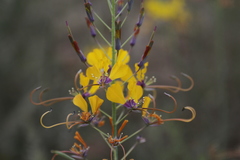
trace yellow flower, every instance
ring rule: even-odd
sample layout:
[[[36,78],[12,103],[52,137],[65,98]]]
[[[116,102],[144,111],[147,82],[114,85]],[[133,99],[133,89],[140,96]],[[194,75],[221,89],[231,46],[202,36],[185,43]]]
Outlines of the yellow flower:
[[[80,80],[80,84],[83,88],[83,93],[82,95],[84,98],[89,96],[93,94],[98,90],[99,86],[97,85],[92,85],[91,89],[90,87],[87,86],[89,86],[90,78],[84,75],[82,71],[79,76],[80,77],[79,82]],[[94,80],[93,84],[97,84],[96,80],[95,82]]]
[[[112,64],[111,59],[112,61],[112,51],[111,47],[109,47],[106,52],[100,49],[95,49],[87,55],[87,60],[88,64],[92,65],[93,67],[94,65],[98,68],[100,68],[104,69],[104,71],[108,70],[109,66],[113,65]],[[117,58],[117,62],[120,62],[124,64],[128,63],[130,59],[128,52],[122,49],[120,49]]]
[[[149,14],[150,15],[154,18],[161,19],[169,21],[176,21],[180,23],[181,24],[185,24],[190,18],[190,14],[185,8],[185,0],[149,0],[145,2],[145,7]]]
[[[107,99],[111,101],[116,103],[123,104],[126,108],[130,109],[134,109],[137,108],[138,104],[137,104],[139,99],[141,98],[143,94],[143,90],[141,86],[136,85],[136,83],[132,82],[130,84],[129,82],[127,89],[128,87],[128,95],[125,99],[123,92],[122,87],[119,83],[113,84],[107,89],[107,94],[106,92]]]
[[[94,115],[95,115],[97,111],[100,107],[104,101],[96,95],[90,97],[88,98],[91,108],[93,116]],[[86,101],[81,94],[77,94],[73,99],[73,101],[74,105],[78,106],[83,112],[88,112],[88,106]]]
[[[94,49],[93,52],[90,52],[87,57],[88,61],[89,64],[93,66],[87,68],[89,69],[86,70],[86,74],[89,79],[96,81],[99,85],[104,86],[104,85],[109,83],[113,80],[123,77],[128,73],[129,69],[128,65],[126,65],[130,58],[127,51],[121,49],[118,54],[117,60],[113,67],[112,65],[111,67],[111,48],[109,48],[107,52],[107,53],[99,49]]]

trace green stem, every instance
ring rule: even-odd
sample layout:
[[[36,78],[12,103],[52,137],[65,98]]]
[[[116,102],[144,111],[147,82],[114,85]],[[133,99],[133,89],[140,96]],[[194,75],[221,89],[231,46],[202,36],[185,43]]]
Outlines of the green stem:
[[[116,124],[117,119],[116,112],[117,112],[116,107],[116,103],[112,103],[112,119],[114,132],[113,135],[114,133],[113,137],[117,137],[117,122]],[[113,160],[118,160],[118,148],[116,147],[113,151]]]
[[[121,15],[124,10],[128,5],[127,2],[122,9],[115,18],[115,20]]]
[[[116,36],[115,29],[115,25],[116,9],[116,5],[115,0],[111,0],[111,12],[110,10],[111,14],[111,37],[112,53],[112,65],[113,67],[116,62],[116,58],[115,41]],[[117,137],[117,124],[116,122],[117,118],[117,114],[116,116],[117,112],[116,103],[112,103],[112,118],[114,133],[113,137]],[[113,153],[113,160],[118,160],[118,149],[117,147],[112,151]]]
[[[96,127],[92,125],[91,126],[101,134],[107,137],[108,137],[108,135]]]
[[[134,136],[140,132],[147,127],[146,124],[145,126],[141,128],[135,132],[131,135],[127,137],[127,138],[120,142],[122,143],[126,141]]]
[[[111,116],[102,110],[100,109],[101,114],[102,113],[109,118],[111,117]]]
[[[127,159],[126,158],[133,150],[137,145],[138,143],[137,141],[128,151],[121,160]]]
[[[106,28],[110,31],[111,31],[111,28],[102,20],[100,16],[97,16],[99,15],[95,12],[93,12],[96,17],[97,17],[99,21],[101,21]]]
[[[111,10],[112,15],[111,18],[111,36],[112,52],[112,65],[113,67],[116,62],[116,57],[115,42],[116,35],[115,30],[115,20],[116,14],[115,16],[116,8],[115,0],[111,0],[111,7],[112,5]]]
[[[100,36],[100,38],[101,36],[103,40],[104,40],[110,47],[111,45],[108,41],[102,34],[98,29],[98,28],[95,27],[95,29],[98,33]]]
[[[128,116],[129,112],[127,113],[122,117],[119,117],[118,121],[117,119],[117,124],[118,124],[122,121]],[[120,120],[120,118],[121,118],[121,119]]]

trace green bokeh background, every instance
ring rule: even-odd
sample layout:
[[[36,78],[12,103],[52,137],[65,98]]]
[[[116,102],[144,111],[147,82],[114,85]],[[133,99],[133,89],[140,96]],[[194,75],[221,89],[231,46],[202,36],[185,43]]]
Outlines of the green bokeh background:
[[[153,159],[174,160],[190,160],[221,159],[232,160],[240,158],[240,129],[239,125],[240,103],[240,2],[235,0],[233,5],[224,6],[217,0],[186,0],[186,6],[192,17],[187,26],[179,30],[177,24],[156,19],[147,14],[135,47],[132,51],[131,65],[139,61],[151,34],[153,28],[156,24],[158,28],[154,38],[155,43],[148,58],[149,68],[147,75],[157,77],[157,84],[176,85],[168,76],[174,75],[178,76],[187,88],[189,81],[181,76],[181,72],[187,73],[195,80],[195,87],[189,92],[170,93],[177,99],[179,106],[178,111],[170,115],[162,115],[166,117],[189,117],[188,112],[181,112],[181,108],[188,105],[194,107],[198,113],[196,119],[190,123],[174,122],[167,122],[163,125],[156,127],[149,127],[140,134],[147,139],[146,143],[140,145],[128,156],[137,160]],[[67,130],[65,126],[48,129],[43,128],[39,123],[40,116],[51,108],[42,106],[35,106],[29,102],[29,95],[32,90],[39,86],[52,88],[44,97],[49,98],[68,96],[68,91],[73,85],[73,79],[78,69],[85,69],[72,48],[67,37],[65,21],[68,20],[75,38],[85,54],[97,47],[90,35],[84,19],[86,15],[82,1],[74,0],[69,1],[63,0],[1,0],[0,15],[0,76],[1,80],[0,99],[0,160],[38,160],[51,159],[52,155],[49,150],[66,150],[70,148],[74,141],[73,137],[75,130]],[[82,136],[90,147],[89,159],[96,159],[109,158],[109,149],[98,133],[87,127],[78,129]],[[63,121],[67,114],[77,109],[70,101],[52,105],[53,112],[44,119],[45,124],[51,124]],[[122,30],[124,40],[130,35],[137,20],[140,5],[138,1],[135,1],[133,10]],[[92,0],[94,10],[109,24],[110,17],[107,4],[104,0]],[[124,130],[124,134],[130,134],[141,127],[143,123],[137,114],[130,114],[129,123]],[[165,109],[173,103],[164,94],[164,90],[158,90],[157,105]],[[109,40],[111,34],[96,19],[96,25]],[[134,138],[124,144],[126,151],[135,142]],[[106,126],[103,130],[110,133],[110,128]],[[99,41],[104,45],[106,44],[98,37]],[[124,49],[130,49],[127,44]]]

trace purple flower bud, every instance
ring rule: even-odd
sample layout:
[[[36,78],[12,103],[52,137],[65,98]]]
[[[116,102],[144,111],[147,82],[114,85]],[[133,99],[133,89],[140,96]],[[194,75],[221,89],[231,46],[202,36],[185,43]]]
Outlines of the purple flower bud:
[[[133,0],[128,0],[127,4],[128,3],[127,11],[130,12],[131,8],[132,8]]]
[[[120,13],[122,9],[124,4],[123,0],[118,0],[117,5],[117,14],[119,14]]]
[[[120,50],[121,48],[121,40],[118,38],[116,38],[115,43],[116,44],[115,48],[116,50]]]
[[[96,34],[95,28],[92,23],[89,19],[89,18],[86,17],[85,19],[86,19],[87,26],[89,27],[91,35],[93,38],[97,35]]]
[[[142,7],[140,11],[139,19],[136,25],[139,27],[142,25],[144,18],[145,11],[143,7]]]
[[[85,5],[85,9],[88,17],[91,22],[94,22],[94,20],[91,9],[92,4],[89,2],[88,2],[83,5]]]

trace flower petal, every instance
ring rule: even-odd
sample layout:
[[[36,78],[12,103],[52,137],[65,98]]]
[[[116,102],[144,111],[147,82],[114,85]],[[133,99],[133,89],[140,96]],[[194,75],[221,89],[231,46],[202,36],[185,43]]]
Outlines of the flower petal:
[[[142,111],[142,116],[146,116],[147,111],[146,113],[147,109],[145,108],[148,108],[151,101],[151,98],[147,96],[143,97],[144,102],[143,100],[143,103],[142,108],[144,108]]]
[[[88,112],[88,108],[87,103],[84,98],[83,98],[81,94],[77,94],[73,99],[73,101],[74,105],[78,106],[82,111],[87,112]]]
[[[122,88],[119,83],[115,83],[117,84],[113,84],[107,89],[106,96],[108,100],[116,103],[124,104],[126,100],[125,99],[123,93]]]
[[[140,69],[137,73],[137,77],[138,81],[144,80],[145,78],[145,74],[147,71],[148,62],[144,63],[144,68]],[[138,63],[136,63],[135,66],[135,70],[137,71],[139,67],[138,68]]]
[[[109,76],[110,79],[112,80],[123,77],[124,76],[127,74],[128,69],[127,65],[123,64],[124,63],[117,62],[113,67]]]
[[[137,81],[134,75],[133,74],[133,73],[130,67],[127,65],[126,74],[125,76],[121,77],[121,80],[125,82],[125,81],[129,82],[133,81],[137,83]]]
[[[130,59],[130,57],[127,51],[122,49],[121,48],[118,54],[117,61],[118,62],[120,62],[124,64],[128,63]]]
[[[101,72],[100,71],[96,66],[91,66],[93,67],[88,67],[86,71],[86,74],[89,79],[94,80],[99,80],[101,76]]]
[[[135,100],[137,103],[138,101],[142,96],[143,94],[143,90],[142,87],[133,82],[129,82],[128,87],[128,92],[129,90],[128,95],[128,97]]]
[[[88,76],[87,78],[83,73],[82,71],[79,76],[80,76],[80,80],[78,81],[80,81],[80,85],[84,87],[85,87],[84,90],[85,93],[87,91],[87,87],[85,86],[88,86],[90,80]]]
[[[90,105],[92,110],[92,113],[95,114],[104,101],[104,100],[100,98],[96,95],[92,96],[88,98],[89,100]]]

